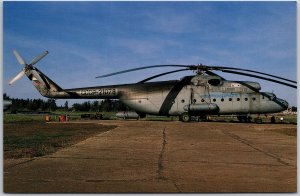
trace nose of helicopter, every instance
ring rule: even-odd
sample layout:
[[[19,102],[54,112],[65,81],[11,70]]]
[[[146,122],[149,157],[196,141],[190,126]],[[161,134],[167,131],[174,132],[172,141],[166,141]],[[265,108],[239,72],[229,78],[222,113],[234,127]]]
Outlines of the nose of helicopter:
[[[280,102],[280,106],[284,109],[282,110],[286,110],[287,109],[289,105],[288,102],[282,99],[278,98],[276,98],[278,102],[279,104]]]

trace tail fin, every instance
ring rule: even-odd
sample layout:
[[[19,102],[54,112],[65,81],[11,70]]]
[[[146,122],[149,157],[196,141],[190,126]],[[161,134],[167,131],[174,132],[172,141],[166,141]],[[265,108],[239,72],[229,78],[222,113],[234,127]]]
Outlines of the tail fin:
[[[25,73],[30,80],[31,80],[33,84],[43,97],[44,96],[49,97],[53,97],[56,93],[61,92],[64,90],[60,87],[54,82],[35,67],[32,66],[27,69],[26,68]]]

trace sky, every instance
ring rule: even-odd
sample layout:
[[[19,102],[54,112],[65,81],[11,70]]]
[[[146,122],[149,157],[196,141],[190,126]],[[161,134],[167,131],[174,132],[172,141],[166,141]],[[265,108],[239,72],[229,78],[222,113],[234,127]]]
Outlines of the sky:
[[[3,72],[3,91],[13,98],[43,98],[33,86],[26,76],[9,87],[8,81],[21,71],[22,67],[15,58],[12,52],[15,48],[27,62],[46,50],[50,53],[35,65],[41,71],[63,88],[72,88],[115,84],[134,83],[156,74],[172,70],[172,68],[164,68],[150,69],[99,79],[94,78],[101,75],[132,68],[160,64],[201,64],[223,66],[229,66],[259,71],[295,80],[297,79],[296,50],[296,2],[57,2],[3,2]],[[297,106],[296,89],[253,78],[221,73],[217,73],[228,80],[256,81],[262,85],[262,91],[275,93],[279,97],[288,101],[291,106]],[[186,75],[192,75],[192,72],[182,72],[155,79],[162,80],[179,79]],[[62,105],[66,100],[57,100],[57,105]],[[80,102],[84,100],[67,100],[71,103]]]

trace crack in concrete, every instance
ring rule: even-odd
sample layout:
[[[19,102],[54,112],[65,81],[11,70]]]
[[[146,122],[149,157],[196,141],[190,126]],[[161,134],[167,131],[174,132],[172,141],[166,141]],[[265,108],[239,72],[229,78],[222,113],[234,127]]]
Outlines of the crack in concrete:
[[[46,157],[39,157],[42,159],[67,159],[82,160],[80,159],[85,160],[137,160],[146,161],[150,161],[153,159],[144,159],[140,158],[142,159],[134,158],[116,158],[100,157],[72,157],[56,156],[48,156]]]
[[[172,182],[175,187],[177,191],[177,192],[182,193],[182,192],[177,184],[173,181]]]
[[[293,167],[293,166],[286,162],[282,160],[281,159],[278,155],[268,152],[265,151],[253,145],[252,142],[251,142],[232,133],[226,132],[227,131],[222,131],[224,134],[244,144],[250,147],[255,150],[264,154],[267,156],[268,156],[275,159],[280,163],[284,165]]]
[[[29,160],[27,160],[19,163],[13,164],[11,166],[7,166],[3,169],[9,169],[17,166],[20,165],[33,161],[37,159],[38,158],[32,158]]]
[[[161,151],[159,155],[158,164],[158,169],[157,171],[158,175],[157,179],[160,180],[166,180],[168,179],[163,176],[163,170],[164,168],[163,163],[164,157],[165,147],[167,143],[166,140],[166,129],[164,126],[163,133],[163,139]]]
[[[166,135],[166,127],[164,127],[163,132],[163,139],[161,151],[159,155],[158,164],[158,169],[157,171],[158,175],[157,180],[160,181],[168,181],[172,183],[173,183],[174,187],[176,188],[177,192],[181,193],[182,192],[179,187],[173,180],[169,180],[168,178],[164,176],[163,172],[164,170],[164,166],[163,164],[164,160],[165,150],[167,142]]]

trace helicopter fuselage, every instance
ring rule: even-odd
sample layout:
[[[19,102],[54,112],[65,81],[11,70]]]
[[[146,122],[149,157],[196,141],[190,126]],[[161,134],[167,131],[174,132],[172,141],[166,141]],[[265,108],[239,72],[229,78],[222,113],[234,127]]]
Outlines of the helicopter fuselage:
[[[288,103],[281,99],[277,98],[274,94],[261,92],[259,83],[255,82],[235,81],[229,81],[217,76],[200,75],[192,76],[187,76],[179,80],[140,83],[116,85],[67,89],[62,89],[46,76],[35,68],[25,72],[42,95],[46,97],[60,99],[118,99],[130,108],[141,114],[149,114],[167,116],[179,116],[184,113],[188,113],[192,115],[221,114],[247,114],[251,113],[260,114],[280,112],[288,108]]]

